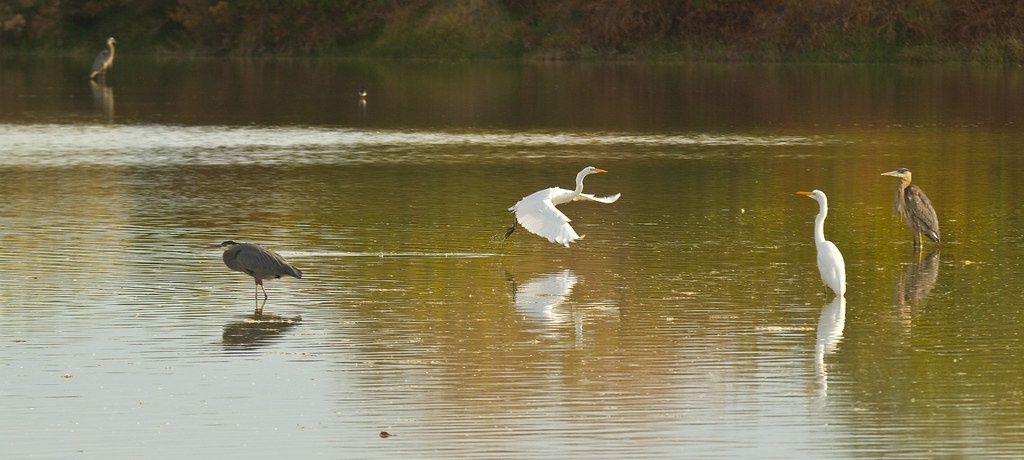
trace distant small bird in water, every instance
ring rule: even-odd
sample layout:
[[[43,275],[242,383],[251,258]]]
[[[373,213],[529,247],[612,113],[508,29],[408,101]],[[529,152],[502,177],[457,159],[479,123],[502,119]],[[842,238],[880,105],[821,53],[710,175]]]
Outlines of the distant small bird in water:
[[[112,37],[109,37],[107,41],[108,49],[100,52],[95,59],[91,69],[90,79],[95,79],[98,75],[104,80],[106,71],[111,68],[114,60],[115,51],[114,44],[118,42]]]
[[[358,90],[358,95],[360,98],[361,99],[366,99],[367,95],[368,94],[366,89],[362,87],[361,86]]]
[[[920,249],[923,245],[922,233],[936,243],[940,243],[940,232],[936,213],[929,199],[919,187],[911,184],[912,174],[906,167],[896,170],[880,174],[899,178],[894,201],[894,209],[913,230],[913,246]]]
[[[223,258],[224,262],[230,269],[248,274],[254,278],[256,286],[256,301],[261,288],[264,294],[264,302],[268,297],[262,280],[279,279],[284,275],[288,275],[297,278],[303,277],[301,271],[289,263],[282,257],[273,251],[251,243],[237,243],[233,241],[226,241],[220,244],[206,247],[209,249],[224,248]],[[257,306],[257,313],[261,312],[262,308]]]

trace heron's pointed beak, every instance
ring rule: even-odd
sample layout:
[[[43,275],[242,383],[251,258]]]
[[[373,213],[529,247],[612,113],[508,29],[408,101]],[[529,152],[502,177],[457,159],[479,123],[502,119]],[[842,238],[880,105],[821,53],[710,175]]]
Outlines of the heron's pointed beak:
[[[880,175],[887,176],[893,176],[898,177],[901,175],[898,173],[898,169],[897,171],[892,171],[883,173]]]
[[[795,193],[798,194],[808,196],[813,195],[813,192],[799,191]]]
[[[204,249],[223,249],[224,246],[221,244],[217,244],[215,245],[205,246]]]

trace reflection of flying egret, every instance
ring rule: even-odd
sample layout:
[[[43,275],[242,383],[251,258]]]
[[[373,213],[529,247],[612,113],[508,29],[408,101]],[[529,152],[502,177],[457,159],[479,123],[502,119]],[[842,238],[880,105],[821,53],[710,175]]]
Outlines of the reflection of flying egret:
[[[101,78],[105,78],[106,71],[112,67],[115,51],[114,44],[118,42],[112,37],[109,37],[107,41],[108,49],[100,52],[95,59],[91,69],[90,79],[95,79],[98,74]]]
[[[820,388],[823,393],[827,390],[827,371],[824,364],[825,355],[834,351],[843,335],[845,320],[846,301],[844,297],[838,296],[823,307],[819,319],[815,352],[815,360]]]
[[[256,286],[256,297],[258,302],[259,289],[263,289],[264,301],[268,298],[262,280],[279,279],[285,274],[297,278],[303,277],[301,271],[290,264],[282,257],[273,251],[251,243],[237,243],[233,241],[226,241],[218,245],[208,246],[208,248],[224,248],[223,258],[224,262],[230,269],[248,274],[254,278]],[[260,313],[262,308],[257,305],[256,312]]]
[[[921,247],[923,243],[921,235],[923,234],[936,243],[940,243],[940,235],[937,216],[931,202],[919,187],[911,184],[912,173],[907,169],[903,168],[881,174],[899,178],[894,201],[894,209],[912,229],[914,247]]]
[[[547,274],[535,278],[516,288],[514,300],[516,308],[525,315],[537,320],[553,322],[560,322],[562,317],[554,312],[554,308],[566,301],[573,287],[579,281],[572,270],[566,269],[559,272]]]
[[[596,173],[603,173],[608,171],[589,166],[579,172],[576,178],[576,190],[568,190],[555,187],[541,190],[523,198],[509,209],[513,214],[513,223],[506,233],[505,238],[509,237],[516,228],[517,223],[533,233],[546,238],[551,242],[562,244],[566,247],[572,242],[582,237],[569,225],[570,219],[557,209],[556,205],[578,200],[587,200],[605,203],[614,203],[622,194],[617,194],[607,197],[597,197],[593,195],[582,193],[584,178],[588,175]]]
[[[818,189],[811,192],[796,192],[799,194],[807,196],[818,201],[820,209],[815,220],[814,238],[817,250],[817,263],[822,280],[830,288],[840,297],[845,296],[846,285],[845,264],[842,254],[834,244],[824,238],[823,224],[827,214],[828,208],[826,195]]]

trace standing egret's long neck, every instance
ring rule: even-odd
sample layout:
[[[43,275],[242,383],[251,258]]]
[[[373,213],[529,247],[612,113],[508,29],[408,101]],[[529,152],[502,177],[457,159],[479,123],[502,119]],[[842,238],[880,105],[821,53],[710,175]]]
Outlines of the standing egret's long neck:
[[[824,222],[827,215],[827,202],[823,196],[822,199],[819,203],[820,209],[816,217],[815,224],[814,236],[816,244],[825,242],[823,227]]]

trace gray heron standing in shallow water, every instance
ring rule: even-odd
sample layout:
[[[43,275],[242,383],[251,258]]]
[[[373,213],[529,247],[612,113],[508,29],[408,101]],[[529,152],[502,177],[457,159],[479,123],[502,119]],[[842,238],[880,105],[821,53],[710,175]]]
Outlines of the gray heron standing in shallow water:
[[[221,248],[225,249],[223,255],[224,262],[230,269],[248,274],[254,278],[256,286],[256,299],[258,304],[258,295],[261,288],[266,302],[267,296],[263,281],[271,279],[280,279],[284,274],[297,278],[303,277],[301,271],[289,263],[282,257],[273,251],[251,243],[237,243],[233,241],[226,241],[220,244],[206,247],[210,249]],[[256,313],[260,313],[262,309],[257,305]]]
[[[101,79],[105,79],[105,74],[108,69],[111,68],[114,59],[115,51],[114,44],[118,42],[112,37],[109,37],[107,41],[108,49],[100,52],[95,59],[91,69],[90,79],[94,79],[99,75]]]
[[[910,227],[913,232],[913,246],[920,249],[923,245],[922,233],[935,243],[940,243],[940,234],[937,216],[929,199],[919,187],[911,184],[912,174],[907,168],[905,168],[880,174],[899,178],[894,201],[894,209]]]

